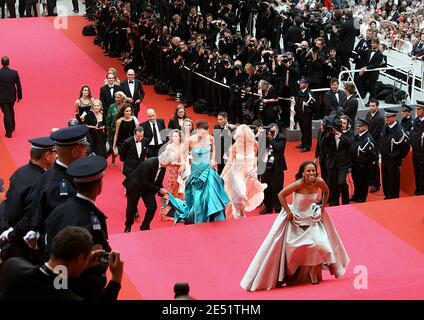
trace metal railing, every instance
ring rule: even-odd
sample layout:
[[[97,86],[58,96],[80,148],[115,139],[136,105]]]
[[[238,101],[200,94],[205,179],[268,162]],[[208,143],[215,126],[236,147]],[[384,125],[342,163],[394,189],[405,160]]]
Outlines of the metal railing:
[[[389,67],[384,67],[372,69],[368,69],[363,71],[364,72],[384,71],[389,70],[409,70],[407,73],[407,80],[405,84],[406,86],[410,86],[409,81],[411,70],[412,72],[412,88],[410,96],[408,93],[410,104],[413,100],[414,102],[414,92],[415,74],[415,70],[413,65],[403,65],[405,66]],[[354,69],[350,70],[344,70],[340,72],[339,77],[339,83],[342,83],[342,78],[344,74],[348,74],[349,76],[350,81],[352,81],[355,87],[356,91],[358,91],[357,87],[354,81],[354,74],[357,73],[361,72],[363,70],[359,69]],[[359,95],[360,100],[363,107],[365,108],[366,106],[363,100]],[[401,83],[405,82],[399,79],[395,79]]]

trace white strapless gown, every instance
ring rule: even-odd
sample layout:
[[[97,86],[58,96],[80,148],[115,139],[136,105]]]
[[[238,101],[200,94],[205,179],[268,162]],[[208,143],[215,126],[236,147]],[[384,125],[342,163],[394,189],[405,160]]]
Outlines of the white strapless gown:
[[[289,206],[294,216],[290,223],[287,219],[287,214],[283,209],[278,215],[271,229],[251,263],[241,282],[241,287],[250,291],[273,289],[278,282],[284,282],[286,276],[293,275],[299,267],[321,265],[323,269],[329,269],[331,274],[338,278],[344,274],[349,263],[349,258],[345,249],[329,216],[325,211],[321,212],[320,207],[315,204],[317,193],[305,194],[293,193],[293,204]]]
[[[257,178],[257,170],[253,170],[256,159],[254,152],[246,155],[241,153],[237,153],[231,167],[223,177],[225,191],[229,197],[233,207],[233,217],[238,218],[240,214],[239,211],[243,206],[246,212],[255,210],[262,202],[264,198],[264,191],[268,185],[260,182]]]

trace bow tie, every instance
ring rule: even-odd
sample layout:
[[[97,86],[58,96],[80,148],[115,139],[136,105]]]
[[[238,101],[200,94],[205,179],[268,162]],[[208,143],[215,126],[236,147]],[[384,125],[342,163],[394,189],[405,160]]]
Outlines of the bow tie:
[[[130,84],[133,84],[135,82],[133,81],[129,81]]]
[[[142,141],[136,141],[136,143],[142,143]]]

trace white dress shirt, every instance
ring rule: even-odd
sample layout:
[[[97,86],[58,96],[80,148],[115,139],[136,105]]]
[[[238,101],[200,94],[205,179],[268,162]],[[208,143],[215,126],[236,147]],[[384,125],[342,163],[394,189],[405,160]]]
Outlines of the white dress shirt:
[[[134,138],[136,146],[138,157],[139,158],[140,158],[142,151],[142,141],[140,141],[138,142],[136,138]]]
[[[159,130],[157,122],[155,120],[154,125],[155,123],[155,129],[157,134],[158,140],[158,145],[164,144],[163,143],[163,141],[161,139]],[[154,131],[153,124],[154,123],[150,122],[149,123],[151,127],[152,133],[152,139],[149,144],[150,145],[155,145],[154,137],[155,135]]]
[[[128,80],[128,84],[131,95],[131,97],[134,97],[135,84],[135,80],[133,80],[133,83],[129,83],[131,82]]]

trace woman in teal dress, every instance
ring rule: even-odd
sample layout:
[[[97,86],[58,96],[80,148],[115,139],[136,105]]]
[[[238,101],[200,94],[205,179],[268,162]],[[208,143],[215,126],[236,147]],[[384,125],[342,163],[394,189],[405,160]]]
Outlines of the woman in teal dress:
[[[191,152],[192,160],[191,169],[191,173],[187,180],[185,187],[185,202],[174,197],[168,193],[170,210],[167,214],[174,217],[174,223],[181,222],[188,224],[196,224],[205,222],[220,221],[225,220],[225,208],[229,201],[228,197],[224,190],[224,186],[223,181],[216,171],[215,152],[213,137],[208,132],[208,123],[204,120],[198,120],[196,124],[197,133],[189,138],[185,147],[187,151],[184,154]]]

